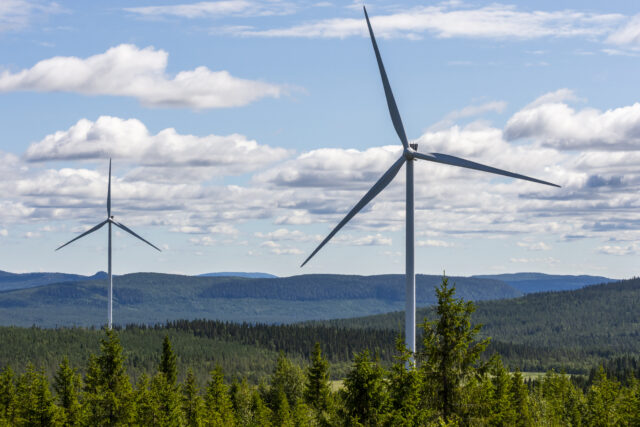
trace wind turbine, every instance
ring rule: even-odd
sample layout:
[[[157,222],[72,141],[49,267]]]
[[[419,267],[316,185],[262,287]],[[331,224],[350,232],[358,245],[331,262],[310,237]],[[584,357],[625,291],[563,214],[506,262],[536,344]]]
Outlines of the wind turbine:
[[[416,144],[409,144],[402,122],[387,76],[367,13],[366,8],[363,7],[366,21],[382,81],[388,107],[393,125],[404,149],[401,156],[383,175],[364,196],[338,224],[301,265],[303,267],[339,230],[383,190],[393,179],[397,174],[402,166],[406,163],[406,294],[405,317],[405,343],[410,352],[415,353],[415,311],[416,307],[415,300],[414,240],[414,194],[413,161],[418,159],[486,172],[557,187],[558,185],[541,180],[484,165],[446,154],[434,153],[418,153]]]
[[[116,226],[144,242],[159,251],[162,251],[157,247],[134,232],[123,224],[115,221],[113,216],[111,214],[111,160],[110,158],[109,167],[108,192],[107,197],[107,219],[85,232],[66,243],[56,248],[56,251],[83,237],[96,231],[103,227],[106,224],[108,224],[108,279],[109,283],[108,302],[108,329],[112,329],[112,301],[113,293],[112,270],[112,224]]]

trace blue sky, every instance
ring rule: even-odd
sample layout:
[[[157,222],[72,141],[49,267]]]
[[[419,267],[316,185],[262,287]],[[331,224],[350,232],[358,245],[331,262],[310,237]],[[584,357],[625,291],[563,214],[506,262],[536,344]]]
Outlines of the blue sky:
[[[56,271],[88,273],[106,269],[106,233],[102,230],[55,253],[52,249],[104,219],[108,158],[114,157],[113,212],[116,218],[165,250],[159,254],[126,235],[115,234],[114,272],[153,271],[193,274],[214,271],[264,271],[280,275],[307,273],[401,273],[404,269],[404,172],[302,269],[297,266],[399,156],[400,144],[390,121],[360,2],[241,0],[189,2],[63,2],[4,0],[0,12],[0,269],[10,271]],[[640,63],[640,11],[629,1],[583,2],[520,1],[516,2],[452,1],[438,2],[371,2],[366,4],[409,139],[419,144],[419,151],[447,153],[555,182],[564,188],[554,189],[423,162],[416,164],[416,270],[421,273],[460,275],[524,271],[603,275],[620,278],[636,275],[640,245],[640,90],[637,77]]]

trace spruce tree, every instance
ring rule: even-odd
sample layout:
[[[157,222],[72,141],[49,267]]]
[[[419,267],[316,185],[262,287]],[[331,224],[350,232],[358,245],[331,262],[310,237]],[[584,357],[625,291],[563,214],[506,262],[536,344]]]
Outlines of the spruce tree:
[[[514,426],[516,415],[513,406],[511,391],[511,379],[509,374],[503,365],[501,359],[498,355],[494,355],[491,360],[489,373],[491,379],[492,391],[490,399],[490,408],[491,414],[489,420],[489,424],[493,426],[501,427]]]
[[[387,401],[387,394],[384,382],[384,371],[377,361],[371,361],[368,350],[364,350],[363,352],[356,355],[352,367],[344,381],[344,389],[341,394],[344,405],[344,410],[343,417],[348,424],[353,423],[359,423],[365,426],[372,426],[379,425],[385,417],[385,408]]]
[[[446,423],[465,416],[466,409],[462,403],[465,393],[465,385],[470,384],[469,379],[478,373],[479,357],[489,343],[488,339],[478,342],[474,342],[482,325],[471,326],[471,315],[475,310],[473,303],[454,298],[455,286],[449,286],[447,277],[443,277],[440,287],[436,288],[437,299],[436,320],[423,323],[423,351],[419,353],[422,394],[425,406],[435,408]]]
[[[164,374],[169,385],[174,386],[176,385],[177,373],[177,357],[173,352],[171,343],[167,334],[165,336],[163,341],[161,361],[159,365],[158,371]]]
[[[7,365],[0,374],[0,426],[5,424],[10,425],[14,423],[15,417],[16,395],[13,370]]]
[[[285,356],[284,352],[280,352],[270,382],[270,389],[268,403],[273,410],[277,404],[280,391],[284,392],[288,401],[289,407],[292,409],[303,396],[304,386],[304,375],[299,367],[295,365]]]
[[[620,387],[620,383],[608,379],[601,365],[598,370],[594,381],[587,394],[587,406],[586,423],[591,426],[599,426],[620,425],[617,412],[617,403]]]
[[[186,425],[190,427],[198,427],[202,425],[202,420],[203,402],[200,396],[195,376],[192,369],[189,367],[185,381],[181,388],[182,390],[182,408]]]
[[[235,422],[232,406],[227,386],[224,381],[224,375],[221,367],[218,365],[211,373],[211,378],[207,387],[205,399],[205,410],[204,423],[208,426],[233,426]]]
[[[54,377],[54,389],[57,395],[58,404],[62,412],[62,424],[65,426],[72,426],[79,425],[82,417],[82,409],[79,400],[78,392],[81,388],[81,379],[74,369],[70,367],[68,358],[64,357]]]
[[[276,394],[273,411],[273,425],[281,427],[294,427],[294,422],[292,417],[290,408],[288,400],[283,388],[279,388]]]
[[[37,371],[32,363],[28,363],[26,372],[20,376],[16,389],[16,424],[20,425],[37,426],[54,426],[59,420],[57,407],[55,405],[49,388],[49,384],[43,370]]]
[[[321,412],[328,410],[331,404],[331,390],[329,382],[329,364],[327,359],[323,357],[321,349],[320,343],[316,342],[314,348],[311,358],[311,363],[307,369],[306,381],[304,391],[304,399],[306,403],[317,411]]]
[[[246,426],[250,424],[253,418],[252,407],[252,389],[245,377],[239,382],[234,380],[230,390],[231,399],[238,426]]]
[[[181,402],[180,396],[175,385],[169,382],[164,373],[160,372],[152,379],[150,387],[151,397],[154,403],[154,407],[157,408],[157,424],[169,427],[175,427],[183,425]]]
[[[428,408],[420,408],[419,395],[419,377],[416,369],[415,364],[412,360],[412,354],[407,348],[401,335],[396,338],[396,350],[395,361],[388,375],[389,403],[389,413],[385,421],[385,425],[394,426],[403,426],[424,425],[429,418],[429,412]]]
[[[133,414],[132,389],[128,376],[125,372],[123,350],[116,332],[107,328],[105,332],[105,337],[101,339],[100,352],[99,357],[91,357],[85,381],[85,404],[87,408],[88,423],[95,426],[109,425],[109,426],[129,424]]]
[[[135,403],[135,411],[133,417],[133,424],[137,426],[144,426],[157,425],[158,421],[158,409],[149,389],[149,380],[147,374],[142,374],[138,380],[133,395],[133,399]]]
[[[266,406],[262,398],[260,393],[256,390],[252,394],[252,406],[251,404],[252,419],[249,425],[251,427],[271,427],[271,413],[270,409]]]
[[[522,374],[518,369],[512,374],[511,385],[512,406],[515,412],[515,420],[514,425],[518,427],[528,427],[532,425],[529,406],[529,392],[523,380]]]

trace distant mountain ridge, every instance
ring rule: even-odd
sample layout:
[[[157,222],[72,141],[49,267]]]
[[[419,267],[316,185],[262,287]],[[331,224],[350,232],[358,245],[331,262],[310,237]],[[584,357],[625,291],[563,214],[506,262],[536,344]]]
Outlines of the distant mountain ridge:
[[[21,289],[46,285],[54,283],[83,281],[99,279],[103,279],[107,277],[107,273],[100,271],[91,276],[87,276],[75,274],[60,273],[52,272],[22,273],[12,273],[0,270],[0,292],[17,289]]]
[[[589,285],[599,284],[613,282],[619,280],[600,276],[578,275],[552,275],[540,273],[528,272],[523,273],[488,275],[476,275],[472,277],[500,280],[519,290],[524,294],[553,291],[562,291],[579,289]]]
[[[404,307],[404,275],[359,276],[349,275],[302,275],[283,278],[257,279],[225,276],[201,277],[153,273],[136,273],[119,276],[114,280],[114,317],[119,324],[132,323],[150,324],[175,319],[205,318],[241,322],[286,323],[307,320],[369,315],[398,310]],[[85,281],[72,281],[9,291],[0,293],[0,324],[28,326],[102,325],[106,316],[107,280],[89,280]],[[503,282],[490,279],[453,277],[460,295],[472,301],[518,297],[521,293]],[[440,276],[416,275],[418,305],[432,305],[435,301],[433,289],[441,280]]]
[[[254,278],[275,278],[279,277],[268,273],[256,272],[213,272],[211,273],[206,273],[197,275],[197,277],[233,277]]]

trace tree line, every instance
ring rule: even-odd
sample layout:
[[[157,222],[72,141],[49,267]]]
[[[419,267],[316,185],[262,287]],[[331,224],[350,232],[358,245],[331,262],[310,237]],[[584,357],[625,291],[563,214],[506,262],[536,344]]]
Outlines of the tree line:
[[[179,381],[178,357],[168,336],[163,338],[159,361],[152,376],[144,374],[132,382],[124,367],[126,357],[119,336],[122,331],[104,330],[98,354],[90,356],[83,375],[63,357],[51,382],[43,370],[31,364],[19,375],[6,366],[0,374],[0,425],[59,426],[89,425],[94,426],[137,425],[144,426],[394,426],[491,425],[495,426],[574,425],[640,425],[640,382],[634,378],[630,362],[617,362],[618,372],[630,374],[623,382],[609,377],[603,367],[596,369],[587,387],[577,386],[567,375],[550,371],[538,381],[526,381],[520,372],[509,372],[498,355],[482,359],[490,340],[480,337],[481,326],[470,323],[475,304],[455,297],[455,289],[445,278],[436,290],[436,317],[422,325],[422,349],[415,354],[409,353],[398,336],[393,362],[387,369],[376,354],[366,349],[355,354],[341,384],[330,382],[330,362],[317,342],[303,366],[298,365],[281,352],[269,376],[257,384],[252,384],[245,378],[229,378],[221,366],[212,369],[203,387],[189,367],[183,380]]]

